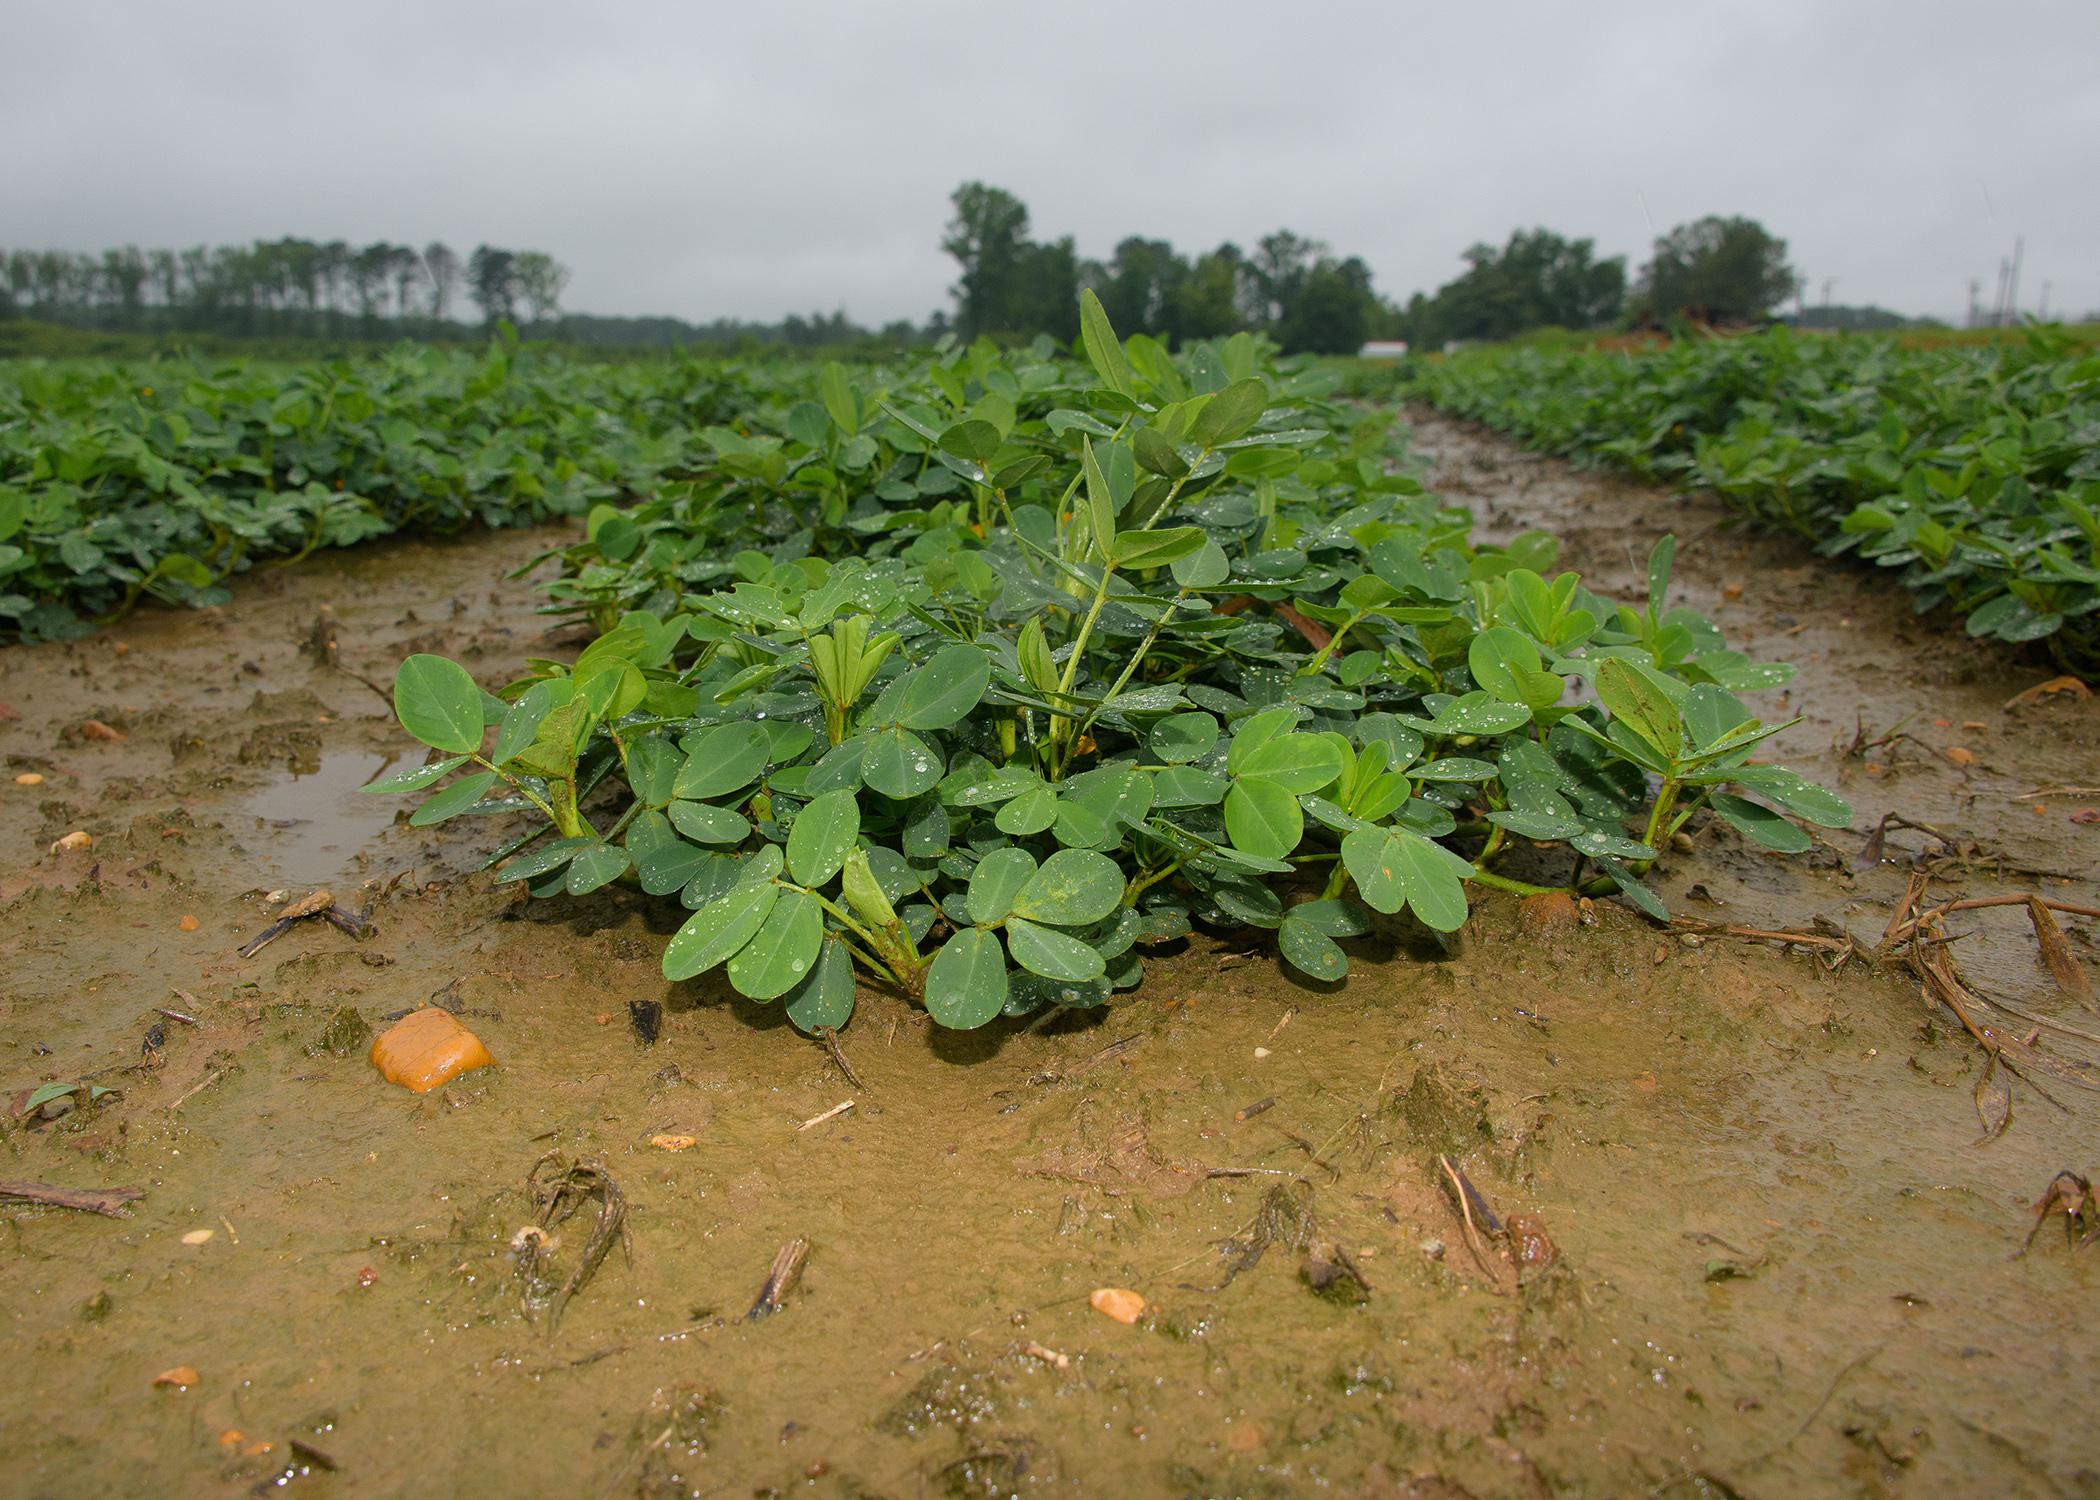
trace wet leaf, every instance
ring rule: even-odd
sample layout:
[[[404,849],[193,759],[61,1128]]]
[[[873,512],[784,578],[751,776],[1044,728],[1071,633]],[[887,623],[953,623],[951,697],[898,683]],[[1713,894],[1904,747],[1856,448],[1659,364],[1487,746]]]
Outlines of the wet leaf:
[[[979,928],[967,928],[952,935],[935,956],[927,971],[925,998],[928,1013],[942,1026],[972,1030],[996,1017],[1006,1005],[1009,985],[1004,956],[997,935]]]
[[[397,717],[407,732],[431,747],[465,756],[479,750],[483,738],[484,720],[481,690],[462,666],[444,658],[425,653],[408,657],[397,670],[393,699]]]
[[[787,870],[800,884],[815,887],[828,881],[841,870],[846,854],[857,842],[861,814],[852,791],[843,789],[825,793],[810,801],[796,817],[786,845]]]
[[[1986,1140],[1996,1139],[2010,1127],[2012,1114],[2012,1096],[2009,1073],[2001,1067],[1995,1050],[1988,1057],[1974,1090],[1975,1107]]]
[[[2066,995],[2076,999],[2087,1000],[2092,999],[2092,989],[2084,970],[2070,950],[2062,932],[2049,909],[2037,898],[2031,896],[2027,904],[2030,920],[2045,964],[2058,988]]]
[[[692,914],[667,944],[661,963],[665,978],[675,981],[688,979],[729,958],[757,933],[779,896],[781,888],[769,880],[741,883]]]

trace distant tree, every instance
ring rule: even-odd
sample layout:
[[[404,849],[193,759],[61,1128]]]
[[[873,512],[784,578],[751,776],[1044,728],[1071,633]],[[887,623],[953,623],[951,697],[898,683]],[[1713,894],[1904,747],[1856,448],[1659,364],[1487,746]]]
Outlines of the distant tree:
[[[1304,238],[1284,228],[1261,239],[1248,265],[1256,303],[1253,310],[1259,322],[1273,328],[1281,323],[1311,274],[1327,253],[1325,244]]]
[[[1046,333],[1064,343],[1078,338],[1079,262],[1073,237],[1067,236],[1054,242],[1028,245],[1025,250],[1019,304],[1010,327],[1013,332]]]
[[[1654,243],[1654,256],[1641,273],[1640,298],[1651,315],[1662,318],[1686,314],[1717,322],[1749,322],[1763,317],[1800,288],[1799,276],[1785,261],[1786,242],[1770,234],[1755,219],[1709,216],[1674,229]]]
[[[328,243],[313,247],[313,283],[320,307],[324,307],[334,316],[349,302],[355,281],[351,269],[357,260],[357,253],[345,239],[331,239]],[[334,324],[334,317],[330,317],[330,324]]]
[[[962,268],[954,289],[957,329],[966,339],[991,330],[1023,331],[1027,311],[1030,250],[1028,209],[1014,194],[974,180],[959,187],[950,198],[954,212],[942,240],[942,248]]]
[[[180,300],[181,285],[176,254],[170,249],[155,249],[147,253],[150,280],[156,301],[163,308],[174,308]]]
[[[1244,284],[1248,274],[1245,255],[1236,245],[1227,242],[1197,258],[1173,295],[1171,325],[1177,341],[1228,336],[1246,326]]]
[[[350,255],[348,265],[350,285],[360,316],[368,322],[376,321],[383,313],[392,271],[392,246],[382,241],[365,246]]]
[[[1600,326],[1615,319],[1623,308],[1626,270],[1622,258],[1596,259],[1591,239],[1570,240],[1544,228],[1514,231],[1503,248],[1478,243],[1463,253],[1468,270],[1427,299],[1417,293],[1399,319],[1403,337],[1428,348],[1453,340],[1496,340],[1546,325],[1580,329]]]
[[[1369,333],[1372,314],[1377,306],[1367,265],[1358,257],[1339,262],[1323,256],[1296,277],[1293,289],[1274,330],[1278,341],[1287,351],[1340,354],[1358,352]]]
[[[470,296],[482,313],[484,322],[491,325],[500,319],[514,320],[517,293],[516,274],[516,256],[513,252],[482,244],[471,253],[466,268],[466,281]]]
[[[1125,333],[1143,332],[1159,335],[1173,335],[1177,296],[1190,271],[1189,266],[1168,241],[1131,236],[1120,242],[1108,264],[1088,262],[1084,278],[1099,296],[1113,326]]]
[[[432,241],[422,252],[423,267],[430,284],[430,315],[434,320],[443,321],[447,315],[448,304],[458,284],[460,272],[458,256],[442,241]]]
[[[395,316],[404,320],[413,317],[415,309],[413,296],[416,286],[424,277],[422,259],[413,248],[405,245],[389,247],[387,272],[393,287]]]
[[[1930,317],[1912,318],[1875,305],[1824,304],[1803,308],[1799,315],[1788,320],[1800,329],[1864,332],[1940,327],[1946,325]]]
[[[558,312],[560,296],[570,277],[569,270],[549,255],[536,251],[523,251],[515,256],[512,266],[512,277],[517,293],[526,303],[530,318],[536,323],[550,320]]]

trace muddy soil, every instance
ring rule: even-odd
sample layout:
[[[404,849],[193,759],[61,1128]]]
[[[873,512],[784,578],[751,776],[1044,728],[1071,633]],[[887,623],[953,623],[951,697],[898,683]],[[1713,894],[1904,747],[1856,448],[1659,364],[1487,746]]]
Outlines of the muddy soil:
[[[354,1494],[1269,1495],[2100,1495],[2091,1432],[2100,1350],[2080,1329],[2100,1268],[2052,1223],[2022,1255],[2036,1197],[2059,1168],[2093,1173],[2094,1094],[2015,1082],[2011,1127],[1982,1140],[1978,1051],[1900,975],[1664,930],[1608,903],[1588,923],[1531,921],[1490,897],[1447,951],[1401,933],[1358,945],[1355,977],[1332,991],[1295,983],[1260,949],[1197,944],[1156,961],[1142,990],[1082,1024],[951,1034],[871,993],[842,1045],[865,1090],[772,1011],[661,978],[656,957],[682,911],[619,893],[537,906],[474,871],[501,831],[476,819],[418,831],[352,789],[404,752],[379,697],[306,649],[324,604],[345,666],[381,682],[407,650],[445,650],[495,686],[528,654],[549,653],[529,583],[498,581],[547,542],[545,534],[383,547],[248,579],[223,611],[142,615],[89,641],[0,653],[0,849],[0,1086],[89,1077],[119,1091],[50,1121],[0,1120],[0,1180],[144,1189],[125,1217],[0,1205],[0,1494]],[[2011,793],[2100,780],[2092,704],[2001,705],[2042,674],[1919,627],[1865,578],[1715,531],[1719,513],[1535,459],[1430,417],[1417,434],[1441,484],[1498,528],[1551,524],[1596,586],[1619,589],[1659,523],[1679,531],[1683,597],[1715,606],[1750,649],[1803,662],[1786,759],[1844,787],[1868,820],[1891,808],[1946,832],[1940,889],[2085,891],[2017,868],[2081,873],[2100,830],[2068,822],[2078,797]],[[1669,871],[1671,904],[1709,919],[1836,923],[1875,936],[1904,870],[1851,871],[1861,838],[1837,834],[1818,861],[1779,863],[1705,831]],[[626,1236],[555,1320],[520,1306],[518,1231],[534,1221],[523,1183],[546,1153],[596,1161],[625,1194]],[[359,1032],[432,997],[457,1010],[500,1063],[421,1097],[380,1081]],[[2056,994],[2017,925],[1981,912],[1961,948],[2004,1002],[2097,1033],[2100,1017]],[[364,941],[309,921],[243,960],[277,890],[320,886],[373,921]],[[748,1318],[777,1250],[799,1236],[811,1249],[779,1312]],[[551,1230],[554,1279],[576,1267],[596,1203]],[[1088,1306],[1097,1287],[1134,1288],[1149,1304],[1129,1327]],[[1847,758],[1854,717],[1918,735]],[[1482,1205],[1462,1214],[1437,1157],[1465,1173]],[[630,1005],[666,1007],[656,1041],[638,1037]],[[1906,867],[1924,836],[1891,832]],[[92,717],[126,738],[79,738]],[[45,852],[77,829],[91,849]]]

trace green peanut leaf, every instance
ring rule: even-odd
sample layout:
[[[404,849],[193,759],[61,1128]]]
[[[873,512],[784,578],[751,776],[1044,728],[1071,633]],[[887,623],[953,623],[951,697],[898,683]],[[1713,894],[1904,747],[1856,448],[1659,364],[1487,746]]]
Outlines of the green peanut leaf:
[[[926,973],[925,1002],[929,1014],[938,1024],[957,1029],[974,1029],[997,1017],[1008,1002],[1009,984],[1005,960],[997,935],[980,928],[967,928],[953,934],[935,956]]]
[[[480,750],[485,726],[481,691],[463,667],[447,659],[426,653],[408,657],[396,672],[393,697],[396,715],[405,729],[424,744],[455,754],[468,755]]]
[[[1048,857],[1017,893],[1010,908],[1014,916],[1065,926],[1083,926],[1099,920],[1113,911],[1124,896],[1125,881],[1119,866],[1108,856],[1084,849],[1062,849]]]
[[[759,723],[739,722],[708,727],[688,736],[681,744],[688,757],[675,778],[673,792],[679,798],[703,802],[740,789],[755,780],[766,764],[769,747],[768,737]]]
[[[1195,711],[1170,715],[1154,724],[1148,734],[1152,752],[1161,762],[1179,764],[1198,760],[1208,755],[1219,740],[1219,726],[1214,716],[1206,712]]]
[[[1424,924],[1440,931],[1454,931],[1464,924],[1468,912],[1463,882],[1472,872],[1470,864],[1431,840],[1409,830],[1367,829],[1349,833],[1342,842],[1343,861],[1364,900],[1376,910],[1393,914],[1410,907]]]
[[[1004,920],[1013,909],[1014,901],[1038,870],[1037,861],[1026,851],[1010,845],[992,850],[982,858],[972,873],[967,891],[966,904],[971,921],[983,926],[992,926]]]
[[[689,979],[735,954],[759,931],[780,896],[781,888],[769,879],[743,881],[695,912],[670,939],[663,956],[662,970],[666,978],[675,981]]]
[[[376,794],[393,794],[421,790],[434,784],[466,763],[469,757],[460,755],[375,780],[360,787],[360,792]]]
[[[899,701],[898,722],[909,729],[923,731],[944,729],[962,720],[978,706],[990,681],[990,662],[984,651],[971,646],[955,645],[941,649],[904,679]]]
[[[1278,929],[1278,947],[1283,957],[1295,967],[1312,978],[1327,982],[1338,981],[1346,976],[1348,965],[1347,956],[1335,942],[1313,924],[1293,913],[1286,916]]]
[[[433,826],[466,811],[479,801],[497,779],[493,772],[482,772],[461,778],[422,803],[411,816],[410,824],[417,827]]]
[[[1667,758],[1676,756],[1682,737],[1682,721],[1679,709],[1654,673],[1622,658],[1607,658],[1598,668],[1594,679],[1598,695],[1615,720],[1638,735],[1642,741]]]
[[[1303,836],[1303,813],[1297,798],[1277,782],[1257,777],[1245,777],[1234,780],[1224,799],[1224,815],[1227,832],[1234,847],[1265,859],[1280,860],[1295,850]]]
[[[721,846],[741,843],[751,832],[751,825],[743,816],[731,809],[695,801],[675,800],[668,805],[667,816],[678,831],[697,843]]]
[[[630,855],[624,847],[595,842],[577,852],[567,867],[564,884],[568,895],[579,896],[600,888],[624,875],[631,866]]]
[[[1772,810],[1731,794],[1717,793],[1709,800],[1711,808],[1732,826],[1756,843],[1779,852],[1794,854],[1807,852],[1814,847],[1814,841],[1808,834]]]
[[[994,826],[1011,837],[1025,837],[1041,832],[1055,824],[1059,810],[1059,799],[1053,789],[1046,785],[1038,785],[1007,801],[1000,807],[994,818]]]
[[[628,830],[625,841],[627,854],[632,860],[643,891],[651,895],[665,895],[683,889],[713,856],[709,852],[679,838],[665,814],[652,810],[639,815]]]
[[[1134,530],[1117,533],[1114,544],[1114,564],[1119,568],[1139,568],[1165,566],[1197,552],[1207,541],[1206,534],[1196,527],[1188,526],[1153,530]]]
[[[1288,733],[1266,740],[1241,757],[1233,768],[1235,775],[1272,782],[1295,796],[1316,793],[1337,779],[1344,768],[1344,753],[1333,741],[1319,735]]]
[[[807,886],[821,886],[839,872],[848,851],[854,847],[860,830],[860,811],[852,791],[843,789],[824,793],[807,804],[794,820],[786,846],[787,869],[797,882]]]
[[[1106,970],[1105,961],[1096,949],[1075,937],[1017,916],[1009,918],[1006,927],[1008,950],[1016,964],[1046,979],[1081,982],[1100,977]]]
[[[792,1024],[807,1034],[844,1027],[851,1018],[857,994],[851,957],[840,937],[826,936],[818,960],[798,984],[786,994],[786,1012]]]
[[[866,786],[889,797],[903,799],[918,796],[940,782],[944,767],[939,754],[914,733],[900,726],[873,731],[866,737],[866,749],[861,759],[860,772]]]
[[[1136,405],[1137,398],[1130,368],[1125,351],[1097,295],[1090,287],[1080,293],[1081,338],[1088,359],[1106,386]]]
[[[758,931],[728,959],[726,973],[733,987],[748,998],[763,1001],[777,998],[797,985],[816,962],[824,937],[822,909],[817,900],[802,891],[780,890]]]

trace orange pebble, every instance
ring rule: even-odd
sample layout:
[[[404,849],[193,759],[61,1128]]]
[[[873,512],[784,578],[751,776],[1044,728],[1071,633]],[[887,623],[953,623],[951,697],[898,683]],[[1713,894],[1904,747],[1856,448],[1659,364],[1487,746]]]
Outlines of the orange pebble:
[[[1526,897],[1519,904],[1519,918],[1524,929],[1533,936],[1541,936],[1561,928],[1577,926],[1580,921],[1580,911],[1573,896],[1565,892],[1554,891]]]
[[[185,914],[180,919],[178,923],[179,930],[186,932],[193,932],[198,930],[202,924],[194,914]]]
[[[184,1365],[174,1367],[162,1372],[154,1378],[153,1385],[186,1389],[199,1383],[200,1376],[194,1367]]]
[[[1965,767],[1976,764],[1977,758],[1973,752],[1962,746],[1950,746],[1943,752],[1946,759],[1954,765]]]
[[[1088,1302],[1095,1310],[1116,1321],[1126,1324],[1134,1324],[1147,1307],[1146,1300],[1135,1291],[1119,1288],[1102,1288],[1091,1292]]]
[[[449,1013],[437,1007],[424,1007],[402,1018],[374,1040],[369,1058],[387,1080],[419,1093],[431,1091],[467,1072],[495,1065],[495,1060],[482,1042]]]

